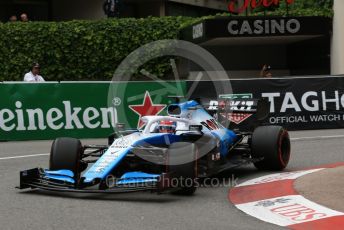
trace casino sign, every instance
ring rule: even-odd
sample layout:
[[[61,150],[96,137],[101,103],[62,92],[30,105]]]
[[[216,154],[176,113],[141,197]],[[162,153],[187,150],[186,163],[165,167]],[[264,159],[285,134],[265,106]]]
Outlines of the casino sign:
[[[266,37],[283,36],[287,37],[289,36],[316,37],[329,34],[332,26],[332,21],[330,18],[320,17],[263,17],[259,16],[253,17],[245,17],[238,16],[234,17],[218,17],[211,19],[206,19],[185,28],[181,32],[181,38],[184,40],[190,41],[198,44],[218,38],[249,37]]]
[[[228,8],[229,12],[234,13],[240,13],[245,12],[248,8],[255,9],[259,7],[262,7],[267,8],[273,6],[279,6],[281,0],[245,0],[241,2],[237,0],[230,0],[228,6]],[[281,1],[285,1],[287,5],[289,5],[294,3],[294,0],[283,0]]]
[[[233,35],[242,35],[247,34],[251,35],[254,34],[258,35],[265,34],[284,34],[288,33],[291,34],[295,34],[300,31],[301,26],[300,21],[294,18],[289,19],[275,19],[269,20],[267,19],[263,20],[261,19],[252,21],[246,20],[231,20],[228,24],[228,32]]]

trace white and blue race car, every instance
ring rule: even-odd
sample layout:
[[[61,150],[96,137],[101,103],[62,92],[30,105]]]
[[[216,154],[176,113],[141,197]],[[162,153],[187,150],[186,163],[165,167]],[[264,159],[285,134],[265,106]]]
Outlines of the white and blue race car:
[[[199,178],[214,176],[218,173],[243,164],[252,163],[259,169],[270,170],[282,170],[287,166],[290,156],[290,140],[287,130],[279,126],[255,126],[252,131],[246,132],[228,129],[221,124],[215,117],[225,112],[236,113],[256,113],[259,119],[266,117],[260,108],[260,102],[255,100],[229,101],[219,103],[216,113],[208,111],[197,99],[185,102],[171,104],[167,109],[167,116],[148,116],[141,118],[145,125],[142,130],[118,130],[109,137],[109,144],[104,146],[94,145],[82,145],[78,139],[70,138],[59,138],[54,141],[51,148],[49,169],[37,168],[26,170],[20,172],[20,189],[42,189],[54,191],[98,193],[113,193],[130,192],[146,190],[158,192],[170,191],[176,193],[190,195],[194,193],[197,187],[195,180]]]

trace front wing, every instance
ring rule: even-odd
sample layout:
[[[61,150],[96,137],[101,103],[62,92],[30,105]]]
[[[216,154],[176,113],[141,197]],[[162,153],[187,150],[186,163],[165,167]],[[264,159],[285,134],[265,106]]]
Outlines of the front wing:
[[[138,178],[130,177],[125,177],[116,182],[111,188],[101,189],[99,187],[99,181],[94,181],[91,183],[83,184],[82,182],[74,183],[73,173],[67,170],[57,171],[50,171],[39,168],[35,168],[33,169],[25,170],[20,172],[20,185],[16,188],[21,189],[39,189],[52,191],[65,192],[88,193],[124,193],[142,191],[148,191],[160,193],[170,189],[169,182],[171,178],[170,174],[166,173],[149,177],[142,177]]]

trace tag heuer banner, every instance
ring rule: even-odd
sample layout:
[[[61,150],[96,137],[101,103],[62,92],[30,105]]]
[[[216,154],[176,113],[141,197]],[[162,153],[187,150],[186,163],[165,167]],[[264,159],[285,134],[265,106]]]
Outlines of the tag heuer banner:
[[[283,126],[290,130],[319,129],[344,128],[344,77],[313,77],[311,78],[293,78],[238,80],[232,80],[231,83],[233,92],[217,94],[209,89],[210,85],[222,84],[221,81],[217,82],[200,82],[193,93],[193,98],[202,98],[202,101],[208,100],[211,106],[212,100],[216,100],[220,98],[246,99],[253,98],[257,99],[264,98],[270,102],[270,112],[269,116],[263,123]],[[249,129],[254,121],[255,116],[248,114],[242,114],[228,114],[225,118],[231,122],[231,128]],[[192,86],[193,82],[188,82],[188,87]]]
[[[70,83],[65,83],[44,83],[40,84],[24,83],[0,83],[0,91],[1,95],[0,104],[0,141],[13,140],[28,140],[51,139],[58,137],[95,138],[105,138],[110,134],[114,132],[115,123],[125,123],[126,127],[139,128],[139,117],[147,115],[153,115],[164,114],[165,108],[171,102],[167,95],[173,95],[178,89],[183,96],[185,89],[185,82],[164,82],[164,90],[159,82],[144,82],[116,83],[116,95],[108,101],[108,95],[110,83],[106,82]],[[170,89],[166,89],[167,85]]]

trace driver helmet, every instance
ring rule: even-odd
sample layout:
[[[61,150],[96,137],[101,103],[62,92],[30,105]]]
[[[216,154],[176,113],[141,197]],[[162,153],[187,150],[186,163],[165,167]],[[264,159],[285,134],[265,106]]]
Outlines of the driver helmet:
[[[176,122],[165,120],[161,121],[159,121],[158,125],[159,133],[175,133],[176,129]]]

